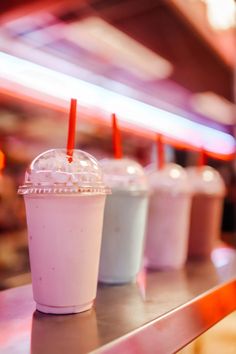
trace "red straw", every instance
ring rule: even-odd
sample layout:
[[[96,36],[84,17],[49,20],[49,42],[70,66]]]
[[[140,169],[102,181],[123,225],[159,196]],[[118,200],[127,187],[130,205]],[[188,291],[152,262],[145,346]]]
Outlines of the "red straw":
[[[113,134],[113,142],[114,156],[117,160],[118,159],[122,158],[123,154],[122,155],[121,137],[119,128],[117,124],[117,121],[116,116],[113,112],[112,116],[112,120]]]
[[[157,167],[159,170],[163,168],[164,166],[165,161],[164,150],[163,139],[161,134],[157,134],[156,138],[157,150]]]
[[[199,153],[198,163],[198,167],[202,167],[202,166],[206,165],[207,161],[207,156],[205,150],[202,148]]]
[[[68,161],[71,162],[73,161],[73,153],[75,142],[75,137],[76,119],[76,114],[77,100],[75,99],[71,99],[70,105],[69,122],[68,130],[67,149],[67,155],[69,156]]]

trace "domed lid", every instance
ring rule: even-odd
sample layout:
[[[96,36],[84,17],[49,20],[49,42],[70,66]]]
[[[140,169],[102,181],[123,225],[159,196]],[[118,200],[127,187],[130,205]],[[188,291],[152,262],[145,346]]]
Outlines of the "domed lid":
[[[25,184],[18,189],[18,193],[23,194],[36,194],[40,193],[53,194],[66,194],[70,193],[85,194],[105,194],[109,193],[109,189],[104,185],[102,171],[96,159],[92,155],[80,150],[73,150],[73,159],[70,163],[70,158],[67,154],[66,149],[53,149],[45,152],[36,157],[31,164],[25,175]]]
[[[164,191],[168,191],[171,193],[187,193],[191,194],[191,188],[187,174],[185,171],[185,169],[178,165],[173,163],[165,164],[163,168],[159,170],[156,169],[156,165],[154,164],[146,167],[146,171],[150,186],[152,190]]]
[[[113,190],[126,191],[148,192],[148,186],[146,176],[143,167],[138,163],[133,160],[126,158],[119,159],[115,159],[109,158],[111,159],[104,159],[100,161],[100,163],[103,169],[105,183]]]
[[[201,193],[209,195],[213,195],[224,196],[225,194],[225,185],[223,180],[218,171],[213,168],[209,166],[204,166],[198,167],[194,166],[196,167],[188,167],[186,170],[194,193]]]

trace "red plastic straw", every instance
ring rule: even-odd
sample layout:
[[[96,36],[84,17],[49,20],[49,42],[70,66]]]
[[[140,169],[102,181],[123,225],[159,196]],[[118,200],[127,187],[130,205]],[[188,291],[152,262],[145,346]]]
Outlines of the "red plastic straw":
[[[73,152],[75,144],[75,139],[76,121],[76,116],[77,100],[75,99],[71,99],[70,106],[69,120],[68,131],[67,150],[67,155],[69,156],[68,161],[71,162],[73,161]]]
[[[122,158],[123,154],[122,152],[121,139],[120,131],[118,126],[117,123],[116,115],[113,112],[112,116],[112,120],[113,134],[113,144],[114,156],[117,160],[118,159]]]
[[[157,154],[157,167],[159,170],[163,168],[165,163],[164,148],[163,139],[161,134],[157,134],[156,138]]]
[[[199,153],[198,163],[198,167],[202,167],[202,166],[206,165],[207,161],[207,157],[206,153],[204,149],[201,149]]]

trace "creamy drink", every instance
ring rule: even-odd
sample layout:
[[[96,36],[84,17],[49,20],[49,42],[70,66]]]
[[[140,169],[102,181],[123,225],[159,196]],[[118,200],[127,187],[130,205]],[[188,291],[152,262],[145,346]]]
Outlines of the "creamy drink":
[[[125,283],[134,281],[140,269],[142,261],[148,201],[148,194],[147,183],[143,168],[135,161],[123,158],[121,159],[105,159],[100,162],[103,169],[105,183],[112,189],[112,195],[108,196],[106,202],[104,216],[103,232],[99,273],[99,281],[112,284],[121,283]]]
[[[190,222],[189,241],[189,248],[188,252],[190,257],[209,257],[216,242],[220,235],[222,216],[223,200],[225,193],[225,186],[222,178],[216,170],[208,166],[203,166],[199,167],[189,167],[187,170],[194,194],[193,197]]]
[[[163,168],[158,170],[154,169],[148,169],[148,178],[150,186],[150,198],[148,214],[147,230],[145,252],[145,258],[148,267],[153,269],[172,268],[178,269],[184,266],[187,256],[189,222],[191,202],[191,191],[186,172],[181,166],[174,164],[166,164]]]
[[[74,150],[73,159],[70,163],[65,149],[57,149],[48,151],[38,156],[32,163],[25,177],[25,184],[19,188],[19,193],[24,195],[27,219],[29,248],[34,298],[36,302],[36,308],[42,312],[59,314],[80,312],[90,309],[96,296],[97,279],[105,198],[108,190],[103,183],[101,170],[97,162],[91,155],[79,150]]]

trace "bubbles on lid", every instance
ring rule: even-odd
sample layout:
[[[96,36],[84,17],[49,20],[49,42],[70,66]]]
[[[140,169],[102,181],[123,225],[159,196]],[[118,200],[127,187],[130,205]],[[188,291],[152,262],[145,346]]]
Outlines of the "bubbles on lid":
[[[32,187],[34,192],[38,190],[49,193],[58,193],[77,192],[81,193],[84,191],[96,192],[107,193],[106,187],[103,182],[103,174],[97,160],[92,156],[84,151],[78,150],[73,150],[73,159],[71,163],[69,160],[65,149],[52,149],[54,150],[49,150],[41,154],[33,160],[25,175],[25,185],[19,188],[19,193],[25,194],[27,193],[31,193]]]

